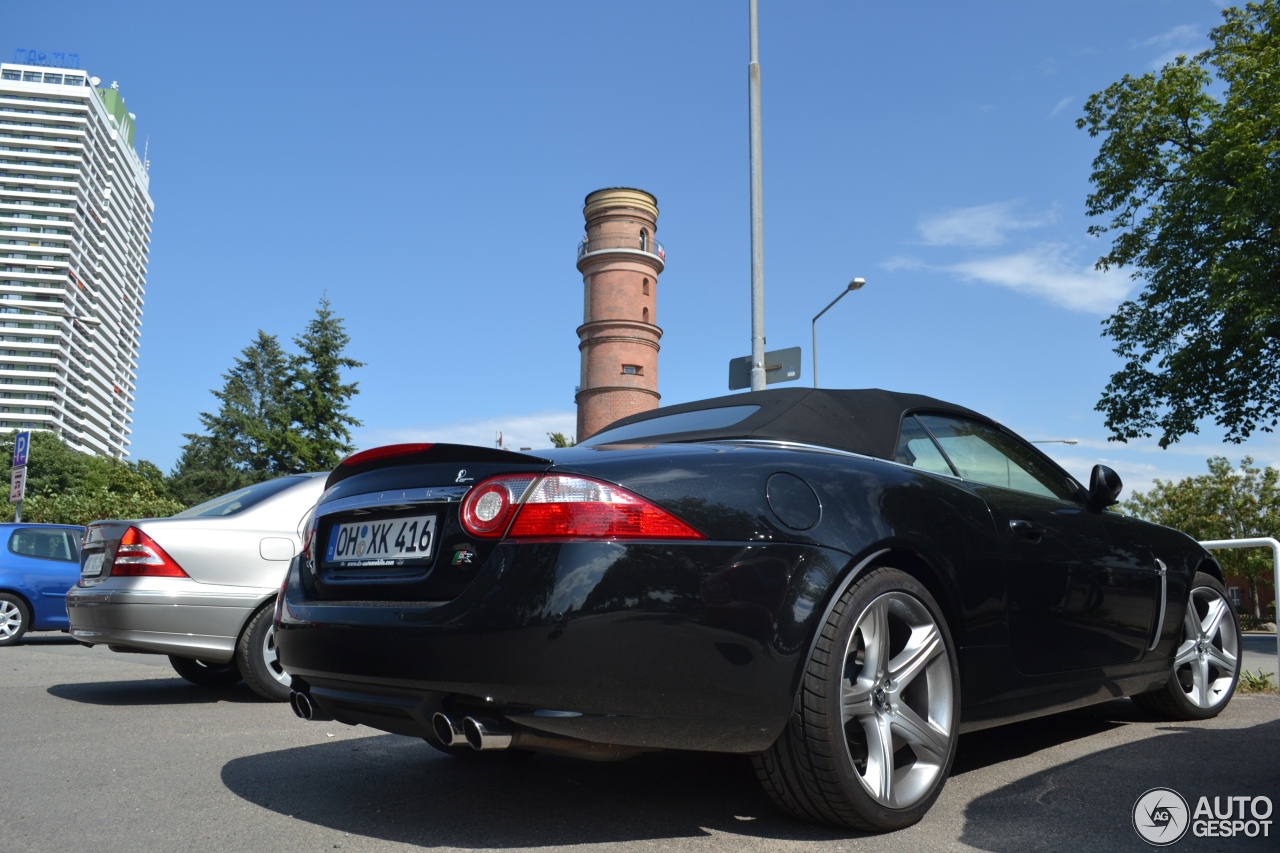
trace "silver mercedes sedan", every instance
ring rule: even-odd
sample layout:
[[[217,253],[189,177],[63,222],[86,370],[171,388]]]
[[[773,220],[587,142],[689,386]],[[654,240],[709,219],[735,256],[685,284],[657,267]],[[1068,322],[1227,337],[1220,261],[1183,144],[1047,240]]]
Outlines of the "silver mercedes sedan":
[[[116,651],[164,653],[180,676],[196,685],[217,686],[244,680],[258,695],[281,702],[289,698],[290,677],[279,665],[275,648],[272,607],[290,560],[300,551],[303,524],[324,489],[324,474],[302,474],[277,478],[226,494],[167,518],[126,521],[104,520],[88,524],[82,548],[80,578],[66,596],[71,636],[87,646],[103,644]]]

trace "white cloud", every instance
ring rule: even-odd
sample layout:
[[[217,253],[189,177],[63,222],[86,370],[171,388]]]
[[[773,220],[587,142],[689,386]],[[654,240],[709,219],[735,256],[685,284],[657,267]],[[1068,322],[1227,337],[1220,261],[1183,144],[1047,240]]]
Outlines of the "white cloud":
[[[1172,62],[1180,55],[1193,56],[1203,48],[1197,45],[1204,40],[1206,33],[1201,28],[1193,25],[1179,25],[1163,33],[1137,43],[1136,47],[1144,49],[1153,48],[1160,52],[1150,64],[1151,69],[1157,70]]]
[[[1186,45],[1199,39],[1205,34],[1198,26],[1184,24],[1175,27],[1163,33],[1137,43],[1137,47],[1144,48],[1153,47],[1161,49],[1168,49]]]
[[[545,449],[552,446],[546,434],[557,431],[572,438],[576,429],[576,413],[572,411],[549,411],[535,414],[503,416],[478,421],[402,427],[377,427],[360,430],[355,435],[357,448],[362,449],[393,443],[425,442],[467,444],[493,448],[500,432],[503,446],[512,450],[523,448]]]
[[[949,264],[930,264],[912,256],[894,256],[881,263],[882,268],[891,271],[920,271],[958,275],[965,280],[997,285],[1042,298],[1072,310],[1105,314],[1111,313],[1129,292],[1131,281],[1126,275],[1113,271],[1102,274],[1089,265],[1083,265],[1068,254],[1066,246],[1056,243],[1042,243],[1024,251],[971,259]]]
[[[1074,96],[1069,96],[1060,100],[1052,109],[1049,114],[1050,117],[1055,117],[1077,100]]]
[[[918,227],[926,245],[944,246],[994,247],[1003,244],[1009,232],[1038,228],[1054,220],[1052,213],[1029,217],[1020,217],[1014,214],[1019,203],[1015,201],[1005,201],[956,209],[922,217]]]
[[[967,260],[940,268],[960,275],[967,280],[999,285],[1021,292],[1039,296],[1071,310],[1106,314],[1111,312],[1127,295],[1131,282],[1126,275],[1115,272],[1100,273],[1090,265],[1082,265],[1069,256],[1064,245],[1055,243],[1043,243],[1022,252]]]

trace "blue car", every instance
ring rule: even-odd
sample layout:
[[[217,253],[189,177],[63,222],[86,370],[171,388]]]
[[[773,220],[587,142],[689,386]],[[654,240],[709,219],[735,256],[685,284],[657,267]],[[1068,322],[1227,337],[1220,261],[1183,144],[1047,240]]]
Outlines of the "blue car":
[[[69,625],[66,604],[66,593],[79,579],[80,546],[84,528],[78,526],[18,523],[0,523],[0,646],[15,645],[27,631],[68,630]]]

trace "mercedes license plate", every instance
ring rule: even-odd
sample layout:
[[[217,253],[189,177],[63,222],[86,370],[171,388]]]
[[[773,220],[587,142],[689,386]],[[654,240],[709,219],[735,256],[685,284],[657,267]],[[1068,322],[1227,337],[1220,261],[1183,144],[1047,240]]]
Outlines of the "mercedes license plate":
[[[362,521],[335,525],[330,531],[325,556],[326,562],[365,565],[393,565],[403,561],[429,558],[434,550],[437,515],[423,515],[375,521]]]
[[[101,574],[105,557],[105,552],[100,551],[94,553],[88,554],[82,569],[82,576],[87,577],[96,577]]]

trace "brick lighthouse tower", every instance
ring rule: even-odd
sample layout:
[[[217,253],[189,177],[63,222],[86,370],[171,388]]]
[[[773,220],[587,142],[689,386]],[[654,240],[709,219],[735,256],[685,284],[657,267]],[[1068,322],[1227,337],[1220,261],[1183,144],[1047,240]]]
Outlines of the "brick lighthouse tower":
[[[584,212],[586,235],[579,247],[577,266],[584,280],[584,322],[577,330],[581,355],[581,380],[577,395],[577,440],[588,438],[613,420],[658,407],[660,396],[657,391],[657,361],[662,330],[656,325],[656,279],[665,267],[664,249],[654,238],[658,213],[656,198],[645,191],[626,188],[608,188],[590,193],[585,200]]]

